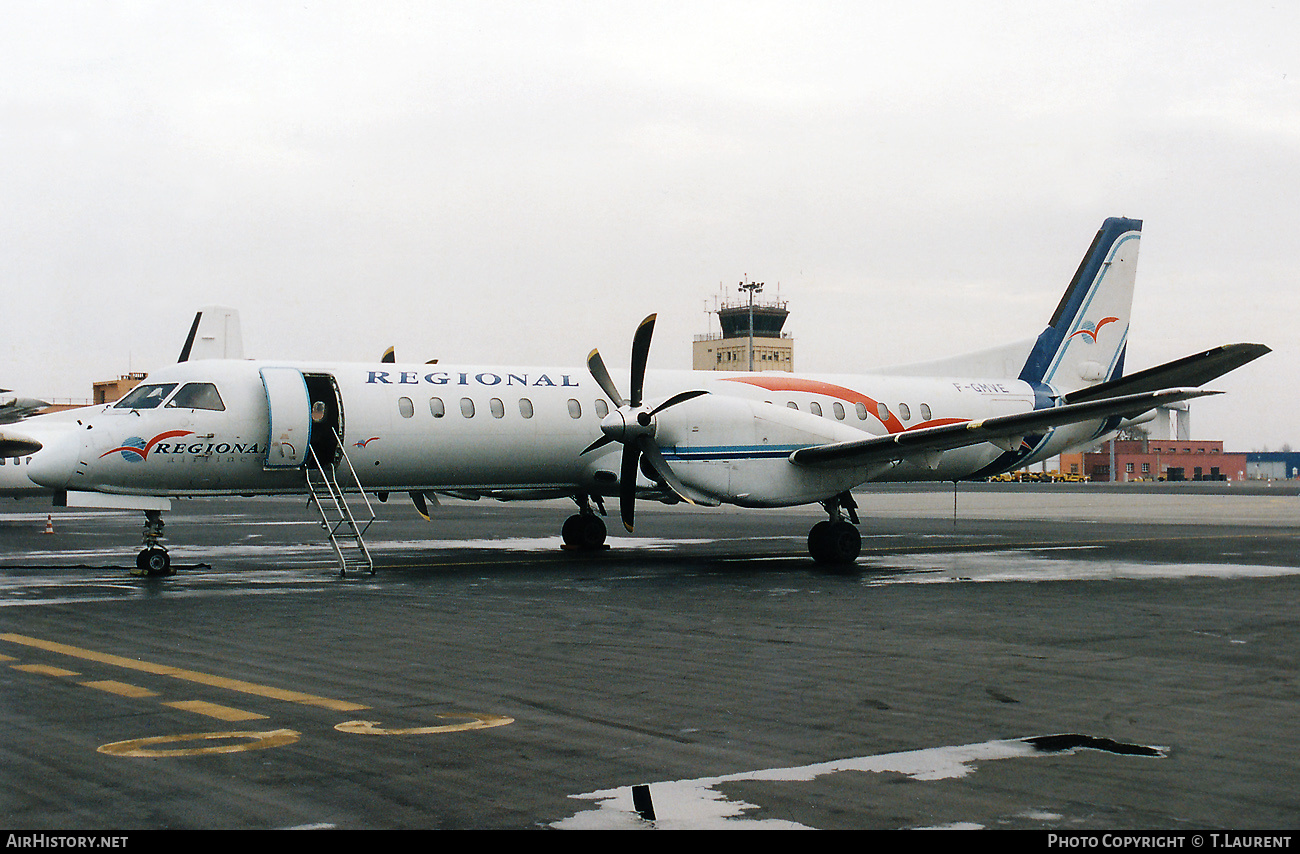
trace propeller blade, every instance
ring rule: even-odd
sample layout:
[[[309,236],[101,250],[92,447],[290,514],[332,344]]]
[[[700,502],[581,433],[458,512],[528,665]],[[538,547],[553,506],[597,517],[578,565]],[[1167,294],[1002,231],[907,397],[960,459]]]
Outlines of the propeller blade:
[[[633,408],[641,406],[642,400],[642,394],[650,344],[657,315],[653,314],[643,320],[637,329],[634,336],[631,357],[631,372],[630,403]]]
[[[620,408],[626,405],[626,402],[619,393],[608,372],[598,350],[593,349],[589,355],[587,362],[589,371],[598,384],[615,406]]]
[[[636,481],[640,452],[636,446],[625,443],[623,451],[620,475],[620,508],[623,524],[629,533],[633,532],[633,527]]]
[[[580,453],[580,456],[604,446],[614,441],[607,435],[603,435],[592,443]]]
[[[681,499],[694,505],[706,504],[710,506],[715,506],[720,502],[701,495],[690,489],[673,473],[662,454],[661,450],[652,438],[642,435],[638,440],[639,449],[644,456],[645,460],[662,481]]]
[[[692,390],[678,393],[674,395],[651,410],[650,415],[653,416],[661,411],[686,401],[710,393],[704,390]]]
[[[423,493],[416,491],[411,491],[409,494],[418,512],[426,521],[430,521],[431,519]]]

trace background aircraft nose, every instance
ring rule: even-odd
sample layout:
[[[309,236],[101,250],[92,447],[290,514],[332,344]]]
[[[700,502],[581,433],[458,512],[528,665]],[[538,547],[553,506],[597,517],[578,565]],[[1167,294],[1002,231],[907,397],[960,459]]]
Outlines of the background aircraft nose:
[[[27,476],[34,482],[42,486],[58,489],[67,489],[80,463],[81,440],[80,431],[70,429],[67,433],[43,440],[43,447],[33,455],[30,463],[26,469]]]

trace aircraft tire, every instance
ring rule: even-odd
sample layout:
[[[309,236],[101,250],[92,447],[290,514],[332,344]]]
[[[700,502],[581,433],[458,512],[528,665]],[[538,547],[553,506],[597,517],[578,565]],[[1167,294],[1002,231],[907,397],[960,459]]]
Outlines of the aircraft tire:
[[[591,513],[580,513],[568,518],[564,524],[562,531],[562,537],[564,544],[574,549],[589,550],[598,549],[604,545],[606,537],[606,526],[600,518]]]
[[[810,532],[808,540],[809,552],[816,562],[822,564],[852,564],[861,552],[861,536],[855,526],[843,520],[832,522],[828,520],[817,523]]]
[[[815,524],[808,535],[808,551],[815,561],[819,563],[824,563],[828,554],[826,543],[827,539],[827,532],[832,522],[824,520]]]
[[[143,571],[150,576],[168,576],[173,574],[169,554],[163,549],[154,547],[142,550],[137,557],[137,568]]]

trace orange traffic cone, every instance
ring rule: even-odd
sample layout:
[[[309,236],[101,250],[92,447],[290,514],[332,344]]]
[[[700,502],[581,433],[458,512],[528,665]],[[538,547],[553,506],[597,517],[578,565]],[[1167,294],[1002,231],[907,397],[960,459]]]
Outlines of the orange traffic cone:
[[[47,524],[43,533],[46,534],[53,534],[55,533],[52,522],[52,514],[47,514]]]

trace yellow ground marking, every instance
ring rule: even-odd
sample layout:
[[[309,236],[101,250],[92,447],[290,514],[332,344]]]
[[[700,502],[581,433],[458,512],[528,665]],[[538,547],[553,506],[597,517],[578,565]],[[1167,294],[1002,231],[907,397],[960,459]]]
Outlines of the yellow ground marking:
[[[436,726],[392,729],[380,727],[379,722],[358,720],[343,722],[334,726],[337,731],[355,734],[380,735],[410,735],[454,732],[503,726],[514,722],[513,718],[498,715],[466,713],[437,714],[437,717],[447,719],[459,718],[468,719],[465,723]]]
[[[16,658],[2,654],[0,654],[0,661],[13,661],[17,660]]]
[[[0,640],[48,651],[72,657],[173,678],[261,697],[280,700],[344,712],[369,709],[365,705],[313,695],[185,669],[86,649],[18,634],[0,634]]]
[[[98,680],[94,681],[84,681],[79,684],[122,696],[133,698],[144,698],[158,695],[154,692],[146,688],[113,680]]]
[[[198,733],[141,738],[107,744],[98,747],[98,752],[116,756],[131,757],[171,757],[231,753],[272,748],[294,743],[299,739],[300,733],[285,729],[264,732],[244,731]],[[177,748],[154,748],[155,745],[183,742],[236,740],[243,739],[246,743],[220,744],[203,747]]]
[[[201,700],[191,700],[187,701],[169,701],[161,703],[163,705],[207,716],[226,721],[236,721],[262,719],[267,719],[266,715],[255,713]]]
[[[38,673],[46,675],[64,677],[81,675],[80,673],[49,665],[37,664],[22,664],[20,665],[10,665],[14,669],[31,673]]]

